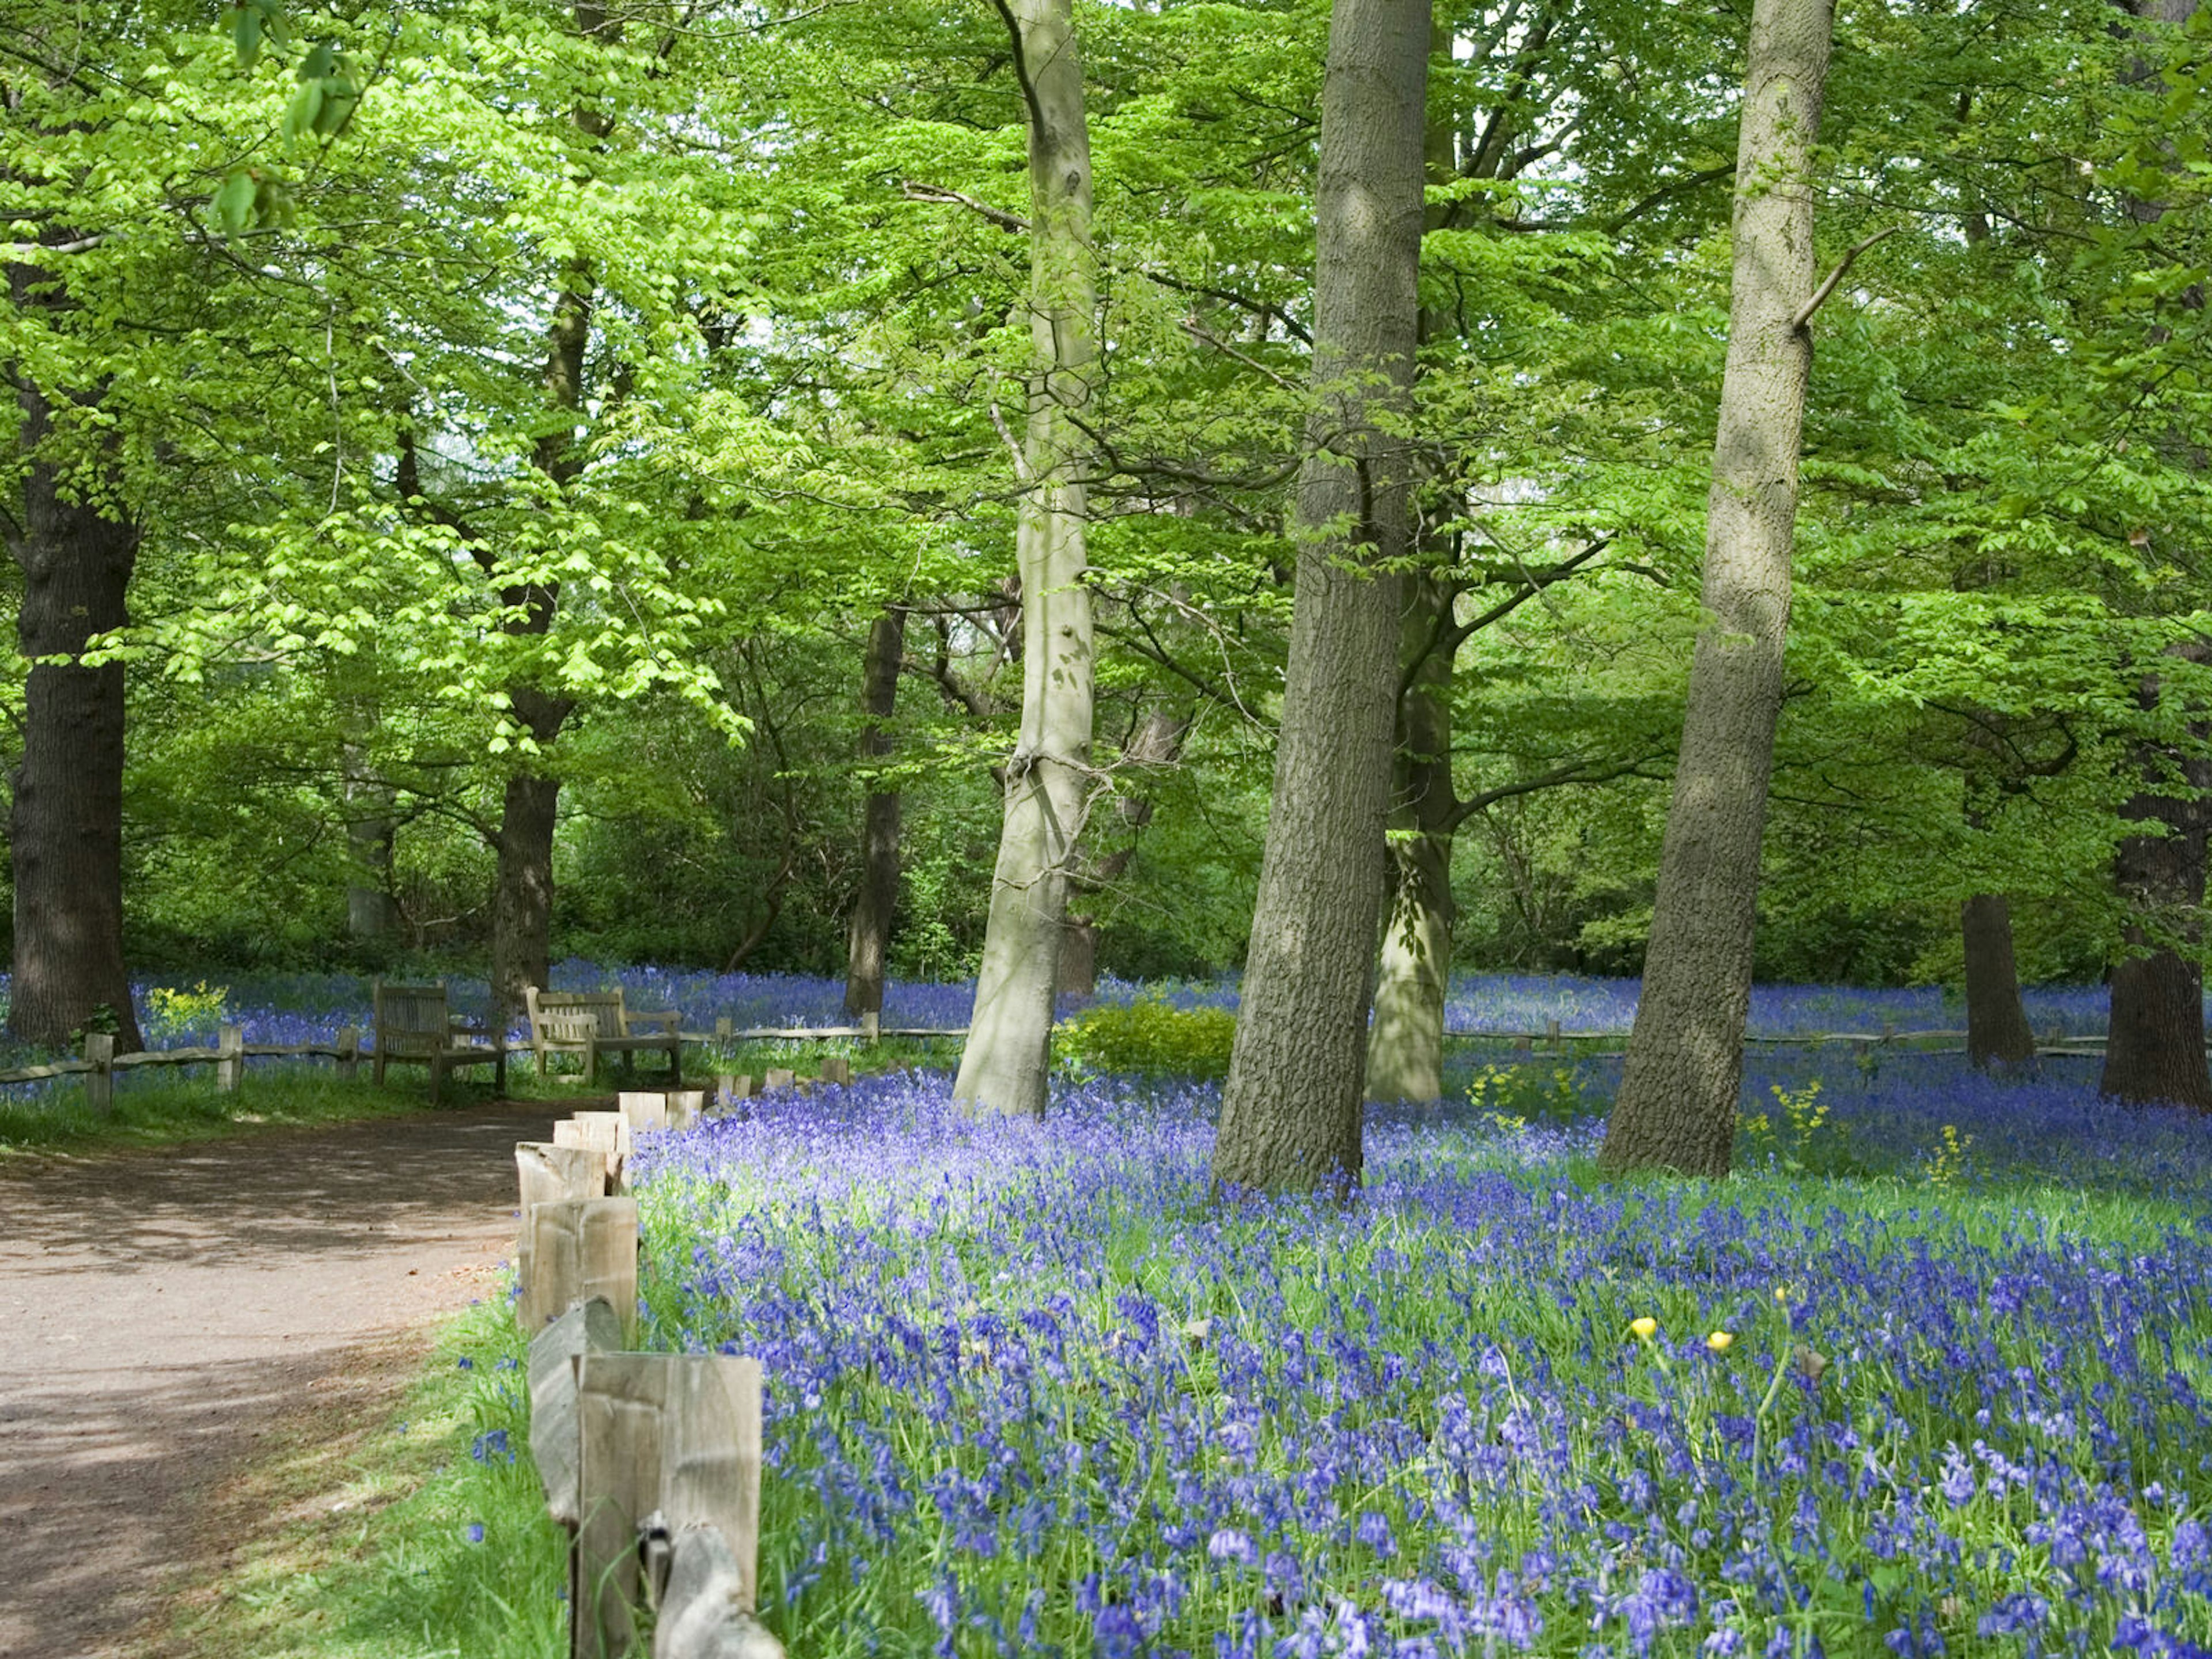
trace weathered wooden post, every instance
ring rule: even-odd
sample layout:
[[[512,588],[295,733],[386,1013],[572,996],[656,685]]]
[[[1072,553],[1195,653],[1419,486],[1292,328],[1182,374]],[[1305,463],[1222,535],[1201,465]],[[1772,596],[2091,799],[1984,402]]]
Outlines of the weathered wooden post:
[[[112,1082],[116,1039],[111,1033],[88,1032],[85,1036],[83,1056],[92,1069],[85,1074],[84,1094],[87,1105],[95,1113],[105,1115],[112,1111]]]
[[[705,1090],[674,1090],[665,1093],[667,1127],[678,1131],[688,1129],[699,1122],[705,1114],[707,1095]]]
[[[515,1145],[520,1193],[519,1210],[526,1218],[531,1208],[538,1203],[580,1200],[606,1196],[605,1158],[593,1149],[548,1143],[522,1142]]]
[[[732,1017],[727,1015],[717,1016],[714,1030],[715,1041],[719,1048],[726,1053],[733,1044],[734,1028]]]
[[[671,1120],[670,1097],[664,1091],[623,1091],[617,1094],[617,1107],[629,1137],[634,1139],[637,1133],[669,1127]]]
[[[763,1092],[769,1092],[794,1086],[798,1078],[795,1071],[785,1068],[769,1068],[764,1076]]]
[[[235,1092],[241,1085],[244,1066],[242,1030],[239,1025],[225,1024],[219,1028],[218,1056],[216,1064],[216,1085],[220,1092]]]
[[[555,1125],[555,1145],[588,1147],[600,1153],[605,1159],[609,1192],[620,1189],[629,1148],[628,1123],[622,1112],[591,1111],[577,1113]]]
[[[872,1046],[880,1041],[880,1013],[877,1011],[868,1011],[860,1015],[860,1025],[862,1039]]]
[[[652,1595],[668,1632],[653,1641],[655,1655],[727,1653],[720,1632],[744,1636],[756,1599],[761,1452],[761,1370],[757,1360],[725,1356],[615,1353],[585,1349],[576,1360],[580,1519],[571,1564],[572,1653],[575,1659],[608,1659],[633,1651],[642,1595]],[[690,1534],[718,1533],[725,1547],[718,1563],[699,1561],[700,1544]],[[710,1591],[704,1607],[676,1606],[666,1593],[672,1588],[696,1600]],[[678,1553],[694,1556],[680,1580],[669,1571]]]
[[[581,1299],[597,1296],[609,1303],[624,1332],[635,1324],[638,1235],[637,1206],[634,1199],[616,1197],[537,1203],[526,1212],[523,1224],[526,1243],[518,1265],[524,1273],[517,1316],[524,1329],[537,1332]]]
[[[824,1057],[821,1063],[821,1080],[825,1083],[837,1085],[850,1085],[853,1076],[852,1062],[848,1055],[833,1054]]]
[[[349,1025],[341,1029],[337,1040],[336,1071],[339,1080],[349,1082],[357,1080],[361,1043],[361,1032],[359,1027]]]

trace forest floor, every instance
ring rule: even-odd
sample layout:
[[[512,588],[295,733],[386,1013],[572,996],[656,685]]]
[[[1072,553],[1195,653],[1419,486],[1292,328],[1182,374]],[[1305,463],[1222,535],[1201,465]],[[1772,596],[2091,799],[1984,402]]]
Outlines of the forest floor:
[[[0,1318],[10,1339],[0,1346],[0,1656],[131,1655],[177,1593],[220,1575],[242,1531],[276,1519],[241,1499],[263,1452],[308,1437],[348,1434],[416,1374],[435,1319],[494,1291],[495,1267],[514,1239],[514,1141],[546,1137],[567,1105],[504,1103],[161,1150],[12,1162],[0,1168]]]

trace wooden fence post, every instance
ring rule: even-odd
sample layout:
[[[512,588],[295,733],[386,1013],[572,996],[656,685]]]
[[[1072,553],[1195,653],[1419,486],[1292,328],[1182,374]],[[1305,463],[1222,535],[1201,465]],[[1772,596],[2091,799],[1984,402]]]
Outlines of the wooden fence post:
[[[796,1073],[793,1070],[783,1068],[770,1068],[766,1071],[763,1084],[763,1092],[769,1092],[794,1086],[797,1080]]]
[[[721,1651],[702,1638],[735,1622],[744,1631],[756,1598],[761,1451],[761,1371],[758,1360],[726,1356],[612,1353],[586,1349],[577,1359],[580,1522],[571,1564],[572,1654],[575,1659],[607,1659],[632,1651],[641,1592],[653,1595],[673,1638],[679,1627],[696,1627],[682,1647],[655,1638],[655,1653]],[[712,1585],[722,1605],[696,1609],[672,1606],[665,1598],[673,1548],[688,1533],[709,1529],[720,1534],[735,1583],[693,1565],[682,1581],[687,1589]]]
[[[342,1029],[337,1036],[336,1064],[337,1075],[340,1080],[351,1082],[357,1079],[360,1053],[361,1032],[359,1027],[349,1025]]]
[[[1554,1052],[1559,1050],[1561,1044],[1561,1024],[1557,1018],[1547,1019],[1547,1043]]]
[[[852,1061],[848,1056],[834,1054],[824,1057],[821,1063],[821,1080],[826,1083],[839,1085],[849,1085],[853,1078]]]
[[[222,1024],[219,1030],[218,1056],[216,1065],[216,1082],[218,1091],[234,1092],[239,1089],[242,1079],[244,1063],[241,1027],[235,1024]]]
[[[526,1218],[531,1208],[539,1203],[580,1200],[606,1196],[605,1159],[592,1149],[547,1143],[521,1142],[515,1145],[520,1194],[519,1211]]]
[[[724,1015],[716,1018],[714,1030],[716,1043],[722,1050],[727,1050],[732,1045],[734,1028],[732,1016]]]
[[[84,1058],[93,1068],[85,1074],[84,1093],[88,1107],[102,1116],[112,1112],[112,1066],[116,1040],[111,1033],[88,1032],[84,1042]]]
[[[872,1045],[880,1042],[880,1012],[871,1011],[863,1013],[859,1017],[862,1039]]]
[[[536,1333],[580,1300],[598,1296],[608,1302],[625,1333],[635,1324],[636,1313],[638,1226],[635,1200],[622,1197],[538,1203],[523,1218],[526,1247],[520,1254],[528,1265],[518,1303],[518,1318],[525,1329]]]
[[[620,1111],[579,1112],[555,1125],[555,1145],[588,1147],[602,1154],[605,1163],[608,1190],[611,1193],[621,1189],[629,1144],[627,1120]]]
[[[617,1094],[617,1107],[630,1139],[640,1133],[666,1128],[671,1124],[671,1097],[667,1093],[656,1091],[623,1091]]]

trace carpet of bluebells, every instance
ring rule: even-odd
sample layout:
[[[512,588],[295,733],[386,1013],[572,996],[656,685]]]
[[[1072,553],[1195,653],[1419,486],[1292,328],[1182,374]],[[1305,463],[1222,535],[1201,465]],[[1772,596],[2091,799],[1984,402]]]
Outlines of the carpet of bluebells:
[[[330,1042],[347,1025],[368,1028],[371,1006],[369,980],[347,974],[219,975],[165,977],[134,983],[134,1002],[149,1045],[188,1046],[214,1042],[221,1023],[240,1023],[248,1043]],[[689,1030],[710,1030],[725,1016],[738,1028],[846,1025],[842,980],[788,974],[725,974],[659,967],[605,965],[573,958],[555,965],[549,976],[556,989],[623,988],[633,1009],[679,1009]],[[1554,1020],[1567,1031],[1625,1032],[1634,1018],[1638,982],[1633,979],[1462,975],[1453,980],[1447,1006],[1447,1030],[1459,1035],[1541,1032]],[[1938,988],[1873,990],[1820,986],[1759,986],[1753,994],[1749,1030],[1770,1036],[1958,1029],[1963,1013]],[[889,1027],[959,1028],[969,1018],[975,982],[890,981],[883,1021]],[[2079,1036],[2101,1034],[2107,1006],[2103,987],[2030,988],[2023,998],[2036,1030]],[[1097,1000],[1123,1003],[1151,997],[1182,1007],[1237,1006],[1237,981],[1227,977],[1205,981],[1101,981]],[[489,988],[483,979],[458,975],[447,978],[455,1012],[481,1018],[489,1010]]]
[[[2212,1140],[2201,1119],[2098,1105],[2081,1061],[2007,1085],[1927,1055],[1862,1068],[1832,1050],[1765,1059],[1746,1096],[1808,1133],[1744,1150],[1758,1168],[1723,1187],[1607,1188],[1588,1176],[1597,1124],[1563,1105],[1607,1087],[1597,1068],[1484,1089],[1485,1100],[1563,1103],[1556,1114],[1477,1108],[1370,1119],[1365,1194],[1355,1205],[1208,1202],[1212,1092],[1105,1079],[1060,1089],[1045,1124],[969,1122],[952,1111],[944,1076],[907,1073],[750,1104],[750,1115],[648,1141],[640,1154],[650,1340],[758,1354],[770,1376],[763,1607],[793,1654],[1308,1656],[2200,1653],[2212,1632]],[[1807,1174],[1820,1141],[1874,1175]]]

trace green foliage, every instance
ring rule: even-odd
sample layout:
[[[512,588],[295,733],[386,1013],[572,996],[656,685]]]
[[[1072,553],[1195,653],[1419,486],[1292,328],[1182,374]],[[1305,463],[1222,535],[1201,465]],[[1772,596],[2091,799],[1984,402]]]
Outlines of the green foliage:
[[[1745,1114],[1739,1120],[1736,1162],[1747,1168],[1763,1167],[1792,1175],[1827,1177],[1863,1176],[1872,1171],[1854,1145],[1846,1125],[1831,1119],[1831,1104],[1820,1097],[1820,1080],[1814,1078],[1796,1091],[1773,1085],[1774,1110]],[[1946,1165],[1947,1179],[1956,1173],[1956,1164]]]
[[[1099,1005],[1058,1024],[1054,1031],[1057,1063],[1076,1076],[1126,1073],[1220,1079],[1227,1075],[1235,1033],[1236,1019],[1232,1012],[1217,1007],[1177,1008],[1160,1000],[1144,999],[1124,1005]]]
[[[211,987],[203,979],[189,988],[155,985],[146,990],[141,1019],[142,1032],[149,1042],[157,1043],[185,1033],[200,1031],[222,1022],[228,1012],[228,989],[225,987]]]
[[[1468,1100],[1478,1119],[1507,1131],[1526,1128],[1533,1121],[1565,1124],[1589,1117],[1592,1103],[1573,1068],[1566,1067],[1546,1068],[1532,1065],[1486,1065],[1475,1073],[1468,1085]]]

